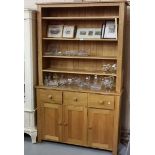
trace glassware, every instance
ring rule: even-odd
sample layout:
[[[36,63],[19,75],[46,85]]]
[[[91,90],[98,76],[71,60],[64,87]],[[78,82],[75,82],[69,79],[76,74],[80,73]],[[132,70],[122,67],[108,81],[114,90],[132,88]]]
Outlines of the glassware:
[[[61,87],[65,86],[67,82],[65,78],[64,79],[64,75],[61,75],[60,79],[59,80],[59,86]]]
[[[49,82],[47,74],[44,79],[44,85],[47,86],[49,85]]]
[[[69,75],[67,79],[67,86],[70,87],[73,85],[73,80],[72,76]]]
[[[97,75],[95,75],[94,77],[93,84],[89,87],[93,90],[101,90],[101,83],[99,83]]]
[[[85,79],[82,75],[80,78],[80,82],[78,86],[81,88],[85,87],[84,86]]]
[[[115,64],[103,64],[102,66],[102,70],[105,72],[114,73],[116,73],[117,65]]]
[[[112,64],[110,70],[111,73],[116,73],[117,67],[117,65],[116,64]]]
[[[56,73],[54,73],[53,76],[53,80],[50,80],[49,85],[50,86],[54,87],[58,87],[58,77]]]
[[[75,86],[79,86],[81,82],[81,78],[77,76],[73,78],[73,85]]]
[[[60,51],[59,51],[55,54],[58,56],[62,56],[64,54]]]
[[[88,89],[90,88],[90,76],[86,76],[85,79],[84,83],[84,87]]]
[[[45,53],[45,55],[57,55],[57,54],[59,50],[58,46],[51,44],[50,43],[47,47],[47,49]]]
[[[81,50],[78,52],[78,56],[88,56],[88,52],[85,51],[85,50]]]
[[[104,77],[102,80],[102,85],[104,90],[106,91],[110,91],[114,88],[115,82],[115,81],[114,77]]]
[[[111,67],[111,65],[109,64],[103,64],[102,68],[104,72],[109,72],[109,71]]]

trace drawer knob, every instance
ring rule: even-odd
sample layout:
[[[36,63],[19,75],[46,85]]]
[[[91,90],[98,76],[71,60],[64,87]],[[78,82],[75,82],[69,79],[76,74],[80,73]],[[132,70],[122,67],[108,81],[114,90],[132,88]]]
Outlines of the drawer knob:
[[[68,123],[64,123],[64,126],[68,126]]]
[[[92,127],[89,126],[88,129],[91,130],[92,130]]]
[[[51,99],[52,99],[52,95],[48,95],[48,98]]]
[[[109,105],[112,103],[109,101],[108,104]]]
[[[58,126],[59,124],[61,127],[62,123],[63,122],[58,122]]]
[[[105,102],[100,100],[99,103],[101,104],[105,104],[103,103]]]
[[[76,102],[79,100],[75,97],[73,100]]]

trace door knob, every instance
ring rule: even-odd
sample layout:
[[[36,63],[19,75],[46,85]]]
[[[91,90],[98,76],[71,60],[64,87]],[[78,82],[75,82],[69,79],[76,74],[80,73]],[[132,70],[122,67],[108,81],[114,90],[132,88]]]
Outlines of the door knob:
[[[48,95],[48,98],[51,99],[52,99],[52,95]]]
[[[64,126],[67,126],[68,124],[69,123],[64,123]]]
[[[99,102],[100,104],[104,104],[104,101],[100,100]]]
[[[62,122],[58,122],[58,125],[62,125]]]
[[[92,130],[92,127],[88,127],[89,130]]]
[[[73,100],[76,102],[79,100],[75,97]]]

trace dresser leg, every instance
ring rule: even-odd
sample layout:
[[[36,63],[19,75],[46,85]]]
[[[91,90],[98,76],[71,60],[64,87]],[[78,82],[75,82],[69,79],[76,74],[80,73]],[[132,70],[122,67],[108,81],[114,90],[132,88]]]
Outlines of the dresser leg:
[[[37,133],[38,132],[33,132],[29,135],[31,136],[32,143],[36,143]]]
[[[117,149],[116,149],[112,151],[112,155],[118,155]]]

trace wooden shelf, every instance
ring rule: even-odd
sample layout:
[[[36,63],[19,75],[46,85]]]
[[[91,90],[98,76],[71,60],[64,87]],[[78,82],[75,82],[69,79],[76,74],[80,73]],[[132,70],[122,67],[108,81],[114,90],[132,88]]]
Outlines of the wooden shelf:
[[[119,95],[122,93],[117,93],[116,91],[112,91],[108,92],[107,90],[107,92],[102,90],[98,91],[94,91],[89,89],[82,89],[81,87],[81,89],[78,87],[57,87],[43,86],[36,86],[36,88],[49,89],[53,90],[68,91],[78,92],[93,93],[97,94],[110,95]]]
[[[55,56],[45,55],[42,57],[47,58],[56,58],[69,59],[89,59],[87,60],[91,59],[104,60],[115,60],[118,58],[116,57],[101,57],[87,56]]]
[[[117,18],[118,20],[119,16],[107,16],[103,17],[102,15],[101,17],[99,16],[94,17],[96,16],[92,17],[42,17],[43,20],[113,20]]]
[[[43,40],[64,40],[77,41],[102,41],[115,42],[118,40],[116,39],[92,39],[82,38],[84,39],[80,38],[43,38]]]
[[[71,69],[60,69],[52,68],[49,68],[41,70],[44,72],[58,73],[62,73],[77,74],[92,75],[97,75],[112,76],[116,76],[116,74],[108,73],[102,73],[104,72],[94,70],[94,71],[79,70],[75,69],[77,70],[73,69],[75,70]]]

